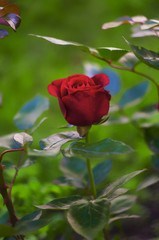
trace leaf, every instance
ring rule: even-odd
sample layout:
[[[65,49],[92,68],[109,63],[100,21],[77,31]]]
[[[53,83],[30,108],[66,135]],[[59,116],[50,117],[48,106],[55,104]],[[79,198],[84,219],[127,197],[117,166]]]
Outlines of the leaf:
[[[39,116],[46,110],[49,108],[49,103],[48,99],[39,95],[34,98],[34,99],[30,101],[22,107],[18,114],[14,117],[14,122],[16,126],[20,129],[26,129],[24,130],[31,128],[34,124]]]
[[[142,25],[141,26],[142,31],[143,30],[152,29],[152,27],[154,31],[155,27],[159,26],[159,20],[151,19],[149,20],[148,20]]]
[[[111,115],[109,119],[104,123],[102,125],[118,124],[126,124],[130,122],[130,118],[123,116],[125,117],[121,116],[123,117],[116,117],[115,115],[115,117]]]
[[[85,74],[90,77],[91,77],[97,74],[102,73],[104,73],[109,77],[110,83],[104,88],[109,91],[111,95],[114,95],[118,93],[121,87],[121,83],[119,75],[113,70],[109,68],[103,68],[101,69],[98,65],[89,63],[85,63],[84,67],[85,71]]]
[[[70,158],[65,156],[64,157],[61,162],[60,166],[60,170],[65,174],[69,176],[71,176],[77,179],[82,180],[83,180],[83,178],[87,171],[87,167],[85,161],[82,160],[82,159],[75,157],[70,157]]]
[[[98,232],[102,230],[108,221],[109,217],[109,212],[110,204],[108,200],[104,199],[98,199],[89,201],[84,199],[76,202],[71,205],[67,213],[67,217],[68,221],[72,227],[77,233],[81,235],[87,239],[94,239],[98,233]]]
[[[41,125],[47,118],[48,117],[44,117],[36,126],[32,128],[31,133],[30,131],[31,134],[38,129]]]
[[[126,211],[130,209],[135,204],[136,200],[136,196],[130,195],[122,195],[124,196],[120,196],[112,200],[111,203],[110,214],[118,214]]]
[[[159,176],[155,175],[150,175],[152,176],[149,176],[141,182],[137,189],[137,191],[144,189],[158,182],[159,180]]]
[[[43,227],[49,224],[50,222],[53,218],[55,214],[55,211],[49,210],[39,210],[25,216],[16,222],[15,228],[18,232],[18,234],[25,234],[34,232]]]
[[[54,44],[60,45],[64,45],[73,46],[77,47],[86,52],[90,53],[94,52],[92,53],[96,53],[98,52],[94,49],[84,45],[74,42],[67,41],[59,39],[58,39],[51,37],[42,36],[38,35],[30,34],[32,36],[44,39]]]
[[[12,13],[10,13],[6,15],[1,18],[0,19],[0,24],[8,26],[10,26],[15,32],[16,30],[19,26],[21,22],[21,17],[16,14]]]
[[[54,44],[61,45],[70,46],[74,46],[78,48],[79,48],[85,52],[89,53],[89,54],[93,55],[98,58],[102,58],[101,57],[108,60],[118,60],[121,56],[127,52],[127,50],[123,49],[116,48],[110,47],[105,47],[95,48],[89,47],[85,45],[78,43],[74,42],[66,41],[63,40],[50,37],[43,36],[31,34],[29,35],[44,39]]]
[[[99,164],[93,168],[93,172],[94,180],[96,185],[99,184],[104,181],[107,177],[112,168],[112,160],[107,160]],[[88,172],[85,177],[85,178],[87,181],[88,183],[89,181]]]
[[[127,50],[118,48],[110,47],[99,47],[101,48],[97,48],[98,53],[99,51],[100,56],[101,56],[105,59],[113,61],[116,61],[121,58],[124,54],[128,52]]]
[[[152,152],[159,154],[159,127],[155,126],[151,126],[153,127],[143,128],[144,134],[145,139],[148,146]]]
[[[0,237],[9,237],[17,233],[17,229],[16,231],[10,224],[0,224]]]
[[[62,146],[63,145],[68,142],[71,141],[75,141],[79,139],[81,139],[79,135],[76,131],[69,131],[67,132],[63,132],[55,134],[52,135],[44,139],[40,140],[40,146],[45,152],[47,151],[53,154],[54,155],[58,155]]]
[[[148,91],[149,83],[146,81],[143,82],[127,90],[124,94],[120,100],[118,104],[120,108],[124,108],[124,107],[128,106],[132,105],[131,106],[140,102],[142,98],[146,93]]]
[[[118,179],[114,182],[110,184],[105,188],[103,190],[99,197],[101,198],[110,196],[111,195],[118,189],[120,188],[133,178],[144,171],[146,170],[139,170],[141,171],[136,171],[129,174],[125,175]]]
[[[119,59],[119,63],[120,63],[125,66],[127,67],[134,68],[137,64],[138,62],[139,64],[139,61],[137,57],[131,52],[129,52],[127,53]]]
[[[31,158],[27,158],[23,164],[19,167],[19,169],[28,167],[36,163],[36,158],[32,157],[33,158],[29,157]]]
[[[33,141],[33,137],[30,135],[24,132],[20,133],[18,133],[14,135],[14,140],[18,145],[19,143],[19,147],[24,147],[28,142],[29,146]]]
[[[14,149],[19,148],[19,144],[17,144],[14,140],[14,135],[17,133],[13,133],[11,134],[10,134],[3,136],[0,137],[0,147],[11,149]]]
[[[118,188],[115,192],[107,197],[108,200],[112,200],[118,197],[123,194],[127,193],[128,191],[128,189],[124,188]]]
[[[147,19],[146,17],[141,15],[142,16],[137,16],[131,17],[127,16],[121,17],[112,22],[110,22],[103,24],[102,29],[105,29],[103,30],[107,29],[117,27],[123,24],[127,23],[131,25],[136,24],[143,24]]]
[[[128,153],[133,151],[132,148],[125,144],[119,141],[113,140],[107,138],[99,142],[90,144],[84,143],[80,143],[76,142],[71,144],[69,147],[69,148],[63,150],[65,155],[68,156],[78,156],[78,155],[85,158],[104,158],[109,154],[115,154]]]
[[[157,53],[155,52],[142,47],[140,48],[137,46],[135,46],[130,43],[125,39],[126,42],[130,47],[138,59],[142,62],[146,64],[151,67],[156,68],[154,69],[159,69],[159,53]]]
[[[115,217],[110,218],[109,223],[109,224],[115,221],[123,219],[129,219],[134,218],[138,218],[141,216],[135,215],[130,215],[123,214],[119,215]]]
[[[58,178],[53,181],[53,184],[60,186],[73,186],[77,188],[84,188],[83,181],[81,181],[73,177],[66,175],[67,176],[62,176]]]
[[[0,38],[2,39],[7,36],[8,36],[8,32],[6,30],[2,29],[0,29]],[[1,93],[0,96],[0,106],[2,105],[1,98],[2,100],[1,95]]]
[[[36,204],[36,208],[37,207],[41,209],[45,209],[60,210],[65,210],[69,209],[70,205],[75,202],[81,199],[83,197],[79,196],[69,196],[71,197],[59,198],[55,199],[44,205],[39,205],[37,206]]]

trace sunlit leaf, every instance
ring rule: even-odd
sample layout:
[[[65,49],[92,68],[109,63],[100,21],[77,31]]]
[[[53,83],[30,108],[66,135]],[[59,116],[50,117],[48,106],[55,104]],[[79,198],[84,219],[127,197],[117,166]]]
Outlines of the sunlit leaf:
[[[125,66],[127,67],[134,68],[139,61],[137,57],[131,52],[129,52],[127,53],[119,59],[119,63],[120,63]]]
[[[0,147],[11,149],[19,148],[19,144],[17,144],[14,140],[14,135],[17,133],[13,133],[8,135],[2,136],[0,138]]]
[[[93,172],[94,180],[96,185],[99,184],[105,180],[110,172],[112,168],[112,160],[107,160],[105,161],[104,161],[93,168]],[[87,181],[88,182],[89,182],[89,178],[87,173],[85,177]]]
[[[106,188],[105,187],[100,195],[100,197],[106,197],[112,194],[118,189],[120,188],[133,178],[144,171],[146,170],[139,170],[141,171],[136,171],[129,174],[125,175],[118,179],[114,182],[109,184]]]
[[[18,133],[14,135],[14,140],[18,145],[19,143],[19,147],[24,147],[28,142],[29,146],[33,141],[33,137],[30,135],[24,132],[20,133]]]
[[[130,47],[138,59],[149,66],[155,68],[155,69],[159,69],[159,53],[152,51],[142,47],[140,48],[137,46],[133,45],[130,43],[125,39],[126,42]]]
[[[126,211],[133,207],[134,203],[135,205],[136,200],[136,196],[130,195],[122,195],[124,196],[120,196],[112,200],[111,203],[110,214],[118,214]]]
[[[54,155],[58,155],[62,146],[63,145],[68,142],[71,141],[76,141],[81,139],[79,135],[76,131],[67,131],[69,132],[65,132],[54,134],[44,139],[40,140],[40,146],[45,152],[47,151],[51,153],[51,151]]]
[[[98,199],[94,200],[89,200],[91,201],[85,200],[80,200],[72,204],[69,209],[67,213],[67,217],[68,221],[72,227],[77,233],[81,235],[87,239],[94,239],[98,233],[98,232],[102,230],[108,221],[109,217],[109,212],[110,204],[108,200],[104,199]]]
[[[143,180],[140,184],[137,189],[138,191],[148,187],[158,182],[159,182],[159,176],[155,175],[150,175],[152,176],[149,176]]]
[[[141,26],[142,31],[143,30],[152,29],[153,27],[153,29],[158,26],[159,26],[159,20],[151,19],[149,20],[148,20],[142,25]]]
[[[49,224],[50,222],[53,218],[55,214],[55,211],[49,210],[39,210],[25,216],[16,222],[15,229],[18,230],[18,234],[25,234],[34,232],[43,227]]]
[[[17,233],[17,230],[13,228],[10,224],[0,224],[0,237],[8,237],[13,235]]]
[[[33,128],[31,131],[31,134],[38,129],[41,125],[47,118],[48,117],[45,117],[34,127]]]
[[[60,210],[65,210],[69,209],[70,205],[75,202],[81,199],[83,197],[79,196],[69,196],[71,197],[59,198],[55,199],[44,205],[39,205],[37,206],[36,204],[36,208],[37,207],[41,209],[45,209]]]
[[[43,36],[31,34],[29,35],[44,39],[54,44],[61,45],[71,46],[75,46],[75,47],[79,48],[85,52],[86,52],[97,57],[101,58],[101,57],[108,60],[117,60],[128,51],[124,49],[115,48],[113,47],[105,47],[95,48],[89,47],[85,45],[78,43],[74,42],[66,41],[63,40],[50,37]]]
[[[118,104],[121,107],[119,108],[123,108],[127,106],[128,106],[132,105],[131,106],[138,103],[142,100],[143,97],[146,93],[148,89],[149,85],[148,81],[143,81],[145,82],[140,83],[135,86],[134,86],[126,91],[120,100]]]
[[[111,115],[109,119],[104,123],[103,124],[103,125],[118,124],[126,124],[130,122],[130,119],[129,118],[124,116],[125,117],[121,116],[123,117],[115,117]]]
[[[14,117],[14,122],[16,126],[20,129],[27,129],[32,127],[36,121],[39,116],[45,111],[49,108],[49,103],[48,99],[39,95],[34,98],[34,99],[30,101],[22,107],[18,114]]]
[[[72,143],[68,148],[63,150],[65,155],[68,156],[78,155],[85,158],[104,158],[109,154],[115,154],[128,153],[133,151],[131,147],[127,145],[122,142],[114,140],[109,139],[105,139],[99,142],[90,144],[82,143]]]
[[[122,214],[120,215],[119,215],[115,217],[110,218],[109,223],[109,224],[115,221],[123,219],[127,219],[138,218],[141,216],[137,215],[132,215]]]
[[[105,29],[103,30],[107,29],[117,27],[123,24],[127,23],[131,25],[136,24],[143,24],[147,19],[146,17],[141,15],[142,16],[138,15],[140,16],[128,17],[130,16],[121,17],[117,19],[112,22],[110,22],[103,24],[102,29]]]

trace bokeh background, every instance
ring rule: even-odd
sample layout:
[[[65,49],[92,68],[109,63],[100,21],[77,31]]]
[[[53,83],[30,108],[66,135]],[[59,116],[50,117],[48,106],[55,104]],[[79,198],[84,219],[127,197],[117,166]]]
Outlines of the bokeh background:
[[[51,81],[71,75],[79,73],[84,73],[84,63],[87,62],[94,64],[99,64],[101,68],[108,67],[106,64],[97,60],[76,48],[63,46],[54,45],[46,41],[29,35],[34,34],[53,37],[65,40],[78,42],[93,47],[116,47],[129,49],[124,40],[123,36],[136,45],[142,46],[158,52],[158,39],[154,37],[138,38],[130,39],[131,29],[130,25],[126,24],[118,28],[106,30],[100,29],[103,23],[112,21],[117,18],[123,16],[127,16],[144,15],[148,18],[158,18],[159,0],[133,0],[129,1],[123,0],[118,1],[108,0],[43,0],[25,1],[15,0],[10,3],[15,3],[19,6],[21,14],[22,22],[16,33],[9,29],[9,37],[0,40],[0,92],[2,95],[2,105],[0,108],[0,136],[19,131],[14,125],[13,118],[22,106],[38,94],[48,97],[50,100],[50,109],[42,115],[48,118],[34,135],[35,140],[34,145],[37,146],[40,139],[62,130],[58,128],[66,123],[60,111],[57,100],[49,95],[47,91],[47,86]],[[13,192],[16,206],[21,217],[35,209],[32,205],[44,203],[52,197],[61,197],[67,195],[71,189],[65,187],[61,188],[51,184],[52,180],[61,174],[58,165],[61,158],[53,159],[39,159],[36,164],[20,171]],[[92,139],[97,141],[107,137],[128,143],[137,151],[133,154],[120,157],[114,157],[113,162],[113,168],[108,180],[110,181],[129,172],[148,167],[152,171],[150,159],[150,152],[144,141],[142,133],[130,124],[93,127],[91,133]],[[116,70],[121,80],[121,89],[119,93],[112,98],[112,103],[115,104],[127,88],[139,83],[143,78],[128,72]],[[128,110],[128,114],[136,111],[147,104],[157,102],[156,90],[150,82],[150,91],[140,104]],[[140,64],[137,69],[157,79],[158,75],[157,70],[151,69],[143,64]],[[47,227],[36,236],[31,236],[27,239],[55,239],[50,237],[54,232],[50,233]],[[8,182],[14,171],[7,172],[7,176]],[[130,184],[131,188],[135,187],[139,178]],[[11,155],[13,161],[16,161],[16,157]],[[7,155],[6,160],[11,157]]]

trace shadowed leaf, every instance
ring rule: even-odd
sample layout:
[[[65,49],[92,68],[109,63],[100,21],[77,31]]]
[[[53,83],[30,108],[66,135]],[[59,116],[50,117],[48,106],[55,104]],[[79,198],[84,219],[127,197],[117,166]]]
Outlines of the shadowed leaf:
[[[37,208],[44,209],[60,210],[65,210],[69,209],[70,205],[75,202],[81,199],[83,197],[77,196],[70,196],[70,197],[55,199],[44,205],[38,205],[38,206],[36,205]]]
[[[126,211],[133,207],[134,203],[135,205],[136,200],[136,196],[130,195],[122,195],[124,196],[120,196],[112,200],[111,203],[110,214],[118,214]]]
[[[141,171],[136,171],[129,174],[125,175],[118,179],[114,182],[109,184],[106,188],[105,187],[100,195],[100,198],[106,197],[113,194],[116,190],[120,188],[133,178],[144,171],[146,170],[139,170]]]
[[[92,201],[84,200],[80,200],[72,204],[69,209],[67,213],[67,217],[68,221],[72,227],[77,233],[81,235],[87,239],[94,239],[98,233],[98,232],[102,230],[108,221],[109,217],[109,212],[110,204],[108,200],[104,199],[98,199],[94,200],[90,200]]]
[[[159,69],[159,53],[157,53],[155,52],[142,47],[140,48],[137,46],[133,45],[130,43],[125,39],[126,42],[130,47],[138,59],[142,62],[146,64],[151,67],[156,68],[154,69]]]
[[[159,182],[159,176],[155,175],[151,175],[153,176],[149,176],[141,182],[137,189],[137,191],[141,190],[150,186],[158,182]]]
[[[99,142],[90,144],[82,143],[76,143],[76,142],[72,144],[66,149],[63,150],[65,155],[68,156],[78,155],[85,158],[104,158],[109,154],[115,154],[128,153],[133,151],[131,147],[121,142],[109,139],[105,139]]]

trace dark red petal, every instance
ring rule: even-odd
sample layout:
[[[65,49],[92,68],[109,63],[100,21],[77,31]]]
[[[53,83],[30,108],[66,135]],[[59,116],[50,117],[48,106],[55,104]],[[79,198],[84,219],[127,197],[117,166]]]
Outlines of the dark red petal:
[[[52,95],[59,98],[60,96],[61,98],[61,88],[62,82],[66,79],[59,79],[52,82],[52,83],[48,85],[48,92]]]
[[[87,126],[92,124],[100,120],[103,116],[107,114],[109,110],[109,102],[110,96],[107,91],[103,90],[102,92],[97,91],[93,91],[89,90],[91,91],[85,91],[77,92],[73,95],[65,96],[62,100],[65,106],[66,110],[66,114],[65,119],[71,124],[78,126]]]
[[[104,89],[105,86],[109,84],[109,78],[106,74],[102,73],[100,73],[95,75],[92,77],[92,78],[96,85],[101,85]]]

